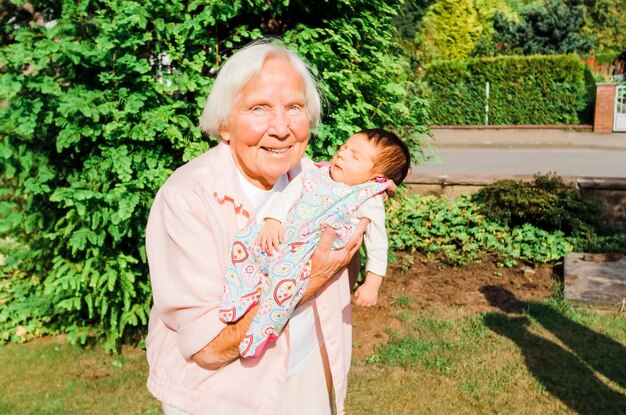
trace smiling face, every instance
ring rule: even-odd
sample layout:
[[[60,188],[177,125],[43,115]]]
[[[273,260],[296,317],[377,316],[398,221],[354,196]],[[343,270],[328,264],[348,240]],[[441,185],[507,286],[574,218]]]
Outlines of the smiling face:
[[[367,136],[363,134],[356,134],[349,138],[340,148],[333,158],[331,163],[330,172],[333,180],[352,186],[354,185],[361,184],[379,177],[383,177],[383,175],[374,171],[374,166],[378,152],[376,146],[368,140]]]
[[[302,157],[307,146],[310,130],[310,125],[307,115],[305,87],[301,77],[293,68],[287,59],[282,57],[271,57],[266,60],[258,77],[252,79],[243,89],[229,118],[228,126],[220,131],[222,139],[229,143],[236,164],[245,177],[254,185],[263,189],[271,189],[277,179],[296,165]]]

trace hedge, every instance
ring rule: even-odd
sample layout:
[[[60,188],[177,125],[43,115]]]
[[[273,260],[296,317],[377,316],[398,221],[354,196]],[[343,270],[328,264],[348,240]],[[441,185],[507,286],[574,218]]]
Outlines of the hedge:
[[[562,124],[586,124],[592,122],[592,107],[595,91],[590,71],[577,55],[557,55],[545,56],[507,56],[456,61],[439,61],[425,68],[425,81],[427,85],[425,96],[430,102],[430,125],[485,125],[485,107],[488,103],[488,125],[513,125],[534,124],[539,125]],[[486,85],[489,81],[490,92],[488,102],[486,96]]]

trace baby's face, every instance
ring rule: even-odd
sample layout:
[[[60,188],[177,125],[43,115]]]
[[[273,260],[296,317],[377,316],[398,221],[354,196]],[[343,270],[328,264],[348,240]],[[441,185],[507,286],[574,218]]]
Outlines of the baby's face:
[[[331,162],[330,171],[333,180],[349,185],[354,185],[361,184],[381,176],[380,174],[374,174],[373,170],[374,164],[377,154],[377,149],[368,139],[364,134],[357,134],[349,138],[340,148]]]

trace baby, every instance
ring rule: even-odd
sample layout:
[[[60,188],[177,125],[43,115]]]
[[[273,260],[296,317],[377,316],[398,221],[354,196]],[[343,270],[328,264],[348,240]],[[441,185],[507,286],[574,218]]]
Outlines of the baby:
[[[304,171],[290,182],[286,189],[280,193],[266,214],[262,225],[252,225],[239,232],[235,237],[225,273],[225,291],[220,308],[220,318],[225,322],[237,321],[253,306],[259,302],[259,307],[251,325],[240,345],[241,357],[258,357],[269,343],[277,338],[306,290],[311,269],[310,259],[325,227],[334,227],[337,236],[333,248],[338,249],[346,245],[361,218],[370,219],[363,239],[367,256],[365,282],[355,291],[355,304],[368,307],[377,304],[379,288],[386,273],[388,244],[385,226],[384,200],[382,196],[391,180],[399,185],[407,175],[410,165],[409,148],[393,133],[380,129],[368,129],[356,133],[343,144],[331,162],[318,164],[316,169]]]

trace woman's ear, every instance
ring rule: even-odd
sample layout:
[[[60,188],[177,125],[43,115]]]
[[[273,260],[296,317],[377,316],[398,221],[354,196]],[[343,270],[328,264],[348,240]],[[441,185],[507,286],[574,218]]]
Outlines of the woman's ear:
[[[229,143],[230,141],[230,133],[228,129],[229,128],[223,127],[221,129],[220,127],[219,133],[221,138],[224,142]]]

